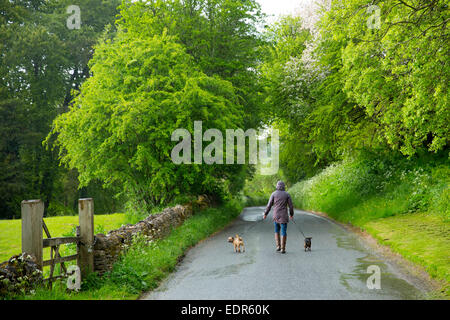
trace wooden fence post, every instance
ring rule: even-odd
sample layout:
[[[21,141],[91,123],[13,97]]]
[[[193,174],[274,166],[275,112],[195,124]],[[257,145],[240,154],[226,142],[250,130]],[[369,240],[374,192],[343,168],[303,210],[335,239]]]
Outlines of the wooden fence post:
[[[43,225],[44,203],[40,200],[25,200],[21,202],[22,239],[22,252],[34,255],[36,259],[36,261],[41,271],[43,267]]]
[[[79,252],[78,263],[81,273],[82,277],[85,277],[89,273],[94,271],[94,252],[93,248],[94,240],[94,204],[92,198],[85,199],[79,199],[78,206],[79,216],[80,236],[81,244]]]

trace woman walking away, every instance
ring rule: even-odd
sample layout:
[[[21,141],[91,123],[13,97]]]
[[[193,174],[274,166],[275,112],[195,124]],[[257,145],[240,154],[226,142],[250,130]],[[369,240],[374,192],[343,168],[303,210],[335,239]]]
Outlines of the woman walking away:
[[[289,214],[291,221],[294,215],[294,211],[291,196],[285,190],[285,184],[281,181],[277,181],[276,191],[272,193],[267,206],[264,213],[264,220],[273,206],[273,217],[275,230],[275,234],[276,250],[284,254],[285,252],[287,237],[287,224],[289,220],[287,209],[289,205]],[[280,239],[280,230],[281,232],[281,242]]]

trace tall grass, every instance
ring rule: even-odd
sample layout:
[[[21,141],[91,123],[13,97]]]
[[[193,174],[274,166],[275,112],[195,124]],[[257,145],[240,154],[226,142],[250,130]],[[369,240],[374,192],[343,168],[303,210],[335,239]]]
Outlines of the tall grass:
[[[348,159],[330,166],[314,177],[296,184],[289,190],[296,206],[300,208],[325,212],[338,220],[358,225],[379,218],[383,218],[399,214],[417,212],[427,212],[441,216],[446,221],[450,220],[449,202],[450,196],[448,185],[450,180],[450,169],[447,160],[421,162],[420,160],[394,159],[383,159],[371,157],[362,157],[354,159]]]

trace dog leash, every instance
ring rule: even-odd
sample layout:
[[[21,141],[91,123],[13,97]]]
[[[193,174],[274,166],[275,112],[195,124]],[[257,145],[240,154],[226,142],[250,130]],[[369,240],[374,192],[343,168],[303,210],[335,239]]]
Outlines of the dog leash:
[[[243,233],[240,234],[243,236],[257,225],[261,222],[265,221],[263,220],[265,219],[260,219],[262,220],[259,220],[255,223]],[[300,227],[299,226],[295,221],[296,220],[291,220],[296,226],[297,228],[305,239],[307,238],[304,234]]]
[[[240,235],[243,236],[248,232],[254,228],[254,227],[258,225],[265,220],[263,219],[256,221],[255,223],[246,230],[244,231],[246,232],[241,232]]]
[[[297,227],[298,229],[306,240],[306,237],[299,226],[296,224],[295,220],[291,220],[293,223],[294,221],[294,223]]]

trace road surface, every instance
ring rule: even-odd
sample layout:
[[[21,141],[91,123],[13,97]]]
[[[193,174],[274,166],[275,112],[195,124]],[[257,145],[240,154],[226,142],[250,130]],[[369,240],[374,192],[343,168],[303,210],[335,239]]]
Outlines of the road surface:
[[[357,236],[325,218],[297,210],[294,217],[296,224],[289,223],[286,251],[284,255],[275,251],[271,212],[266,220],[262,220],[263,207],[245,208],[237,220],[222,231],[202,242],[187,252],[186,256],[176,269],[159,288],[143,296],[143,299],[218,300],[250,300],[345,299],[414,299],[423,298],[423,292],[407,281],[405,277],[387,261],[362,244]],[[234,253],[232,244],[227,242],[227,236],[242,235],[246,248],[245,253]],[[380,289],[368,289],[367,279],[374,274],[367,272],[369,266],[380,271]],[[304,252],[302,237],[298,227],[308,236],[312,236],[312,252]],[[373,280],[368,282],[376,284]]]

